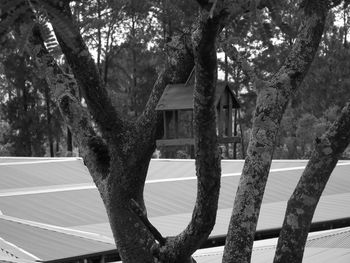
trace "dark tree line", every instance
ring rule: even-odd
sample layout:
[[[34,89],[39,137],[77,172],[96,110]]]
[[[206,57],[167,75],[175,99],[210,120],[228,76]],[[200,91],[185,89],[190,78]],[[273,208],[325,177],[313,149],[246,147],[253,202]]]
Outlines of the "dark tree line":
[[[17,1],[3,2],[0,24],[0,36],[14,37],[10,34],[19,24],[26,36],[25,45],[14,48],[23,61],[29,56],[33,69],[44,75],[43,82],[48,88],[72,134],[103,200],[118,250],[124,262],[193,262],[191,256],[208,237],[215,223],[220,184],[220,156],[216,134],[215,93],[218,71],[217,52],[220,48],[225,51],[227,58],[223,65],[235,81],[235,89],[245,94],[245,120],[251,127],[243,170],[235,198],[222,262],[250,262],[254,236],[270,167],[276,148],[283,143],[281,126],[285,112],[304,107],[312,102],[296,98],[304,89],[310,91],[306,84],[325,80],[310,79],[302,84],[315,59],[322,59],[332,46],[325,41],[321,42],[322,36],[328,37],[329,28],[333,28],[332,10],[342,3],[347,8],[347,2],[321,0],[283,1],[285,5],[277,1],[199,0],[195,4],[192,19],[188,19],[184,2],[175,2],[178,13],[173,13],[170,1],[110,1],[93,1],[91,6],[69,1]],[[198,181],[196,202],[190,222],[182,232],[173,237],[163,237],[147,220],[147,205],[144,201],[143,191],[149,163],[156,146],[155,142],[163,133],[162,116],[154,109],[167,84],[184,82],[195,67],[194,108],[195,163]],[[344,108],[340,115],[321,137],[314,139],[310,160],[289,203],[274,262],[301,262],[306,237],[314,210],[329,176],[349,141],[349,105],[342,102],[338,104]],[[144,74],[141,68],[156,65],[149,78],[143,101],[139,101],[137,96]],[[48,38],[43,29],[48,27],[39,22],[43,18],[50,22],[55,38]],[[64,55],[67,71],[54,53],[55,46]],[[154,64],[139,63],[139,57],[160,59]],[[97,57],[92,58],[86,43],[97,46]],[[346,49],[346,25],[341,34],[342,48]],[[96,20],[96,27],[87,26],[85,17]],[[125,34],[125,41],[119,42],[114,36]],[[153,15],[162,23],[151,24]],[[347,86],[338,75],[337,84]],[[112,74],[114,66],[122,75]],[[109,22],[103,26],[103,17]],[[315,176],[321,170],[323,176]],[[158,35],[152,36],[154,28]],[[302,209],[305,213],[294,213]],[[118,81],[110,81],[116,76]],[[135,105],[145,105],[142,109]],[[119,23],[123,26],[114,28]]]

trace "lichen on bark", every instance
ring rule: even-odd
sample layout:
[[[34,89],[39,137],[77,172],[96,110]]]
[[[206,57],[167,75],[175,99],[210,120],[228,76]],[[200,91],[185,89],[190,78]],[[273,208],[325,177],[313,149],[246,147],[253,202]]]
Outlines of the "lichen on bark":
[[[247,154],[241,178],[236,195],[224,251],[223,262],[249,262],[251,257],[252,247],[261,204],[267,180],[272,158],[276,136],[285,109],[291,95],[296,91],[307,72],[318,48],[319,43],[322,35],[326,16],[328,10],[325,1],[310,0],[303,6],[304,14],[304,19],[300,28],[295,42],[285,62],[279,70],[258,93],[256,110],[254,115],[252,132],[248,148]],[[308,12],[309,8],[317,5],[313,13]],[[250,212],[252,207],[254,208],[254,213]],[[250,224],[242,224],[248,222]]]
[[[315,146],[308,163],[293,193],[288,202],[282,229],[280,233],[275,255],[274,262],[279,263],[285,262],[298,263],[302,262],[303,255],[306,242],[312,219],[319,200],[331,174],[340,156],[348,145],[350,141],[350,102],[343,109],[341,114],[338,118],[322,137],[315,140]],[[295,222],[298,222],[298,228],[295,227]]]

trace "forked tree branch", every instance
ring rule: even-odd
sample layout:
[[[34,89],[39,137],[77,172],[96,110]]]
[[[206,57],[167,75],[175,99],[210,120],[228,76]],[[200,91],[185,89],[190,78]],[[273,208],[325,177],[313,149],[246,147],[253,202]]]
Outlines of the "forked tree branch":
[[[135,213],[139,218],[147,229],[152,233],[156,241],[157,240],[158,241],[160,246],[164,246],[166,241],[166,240],[161,234],[152,224],[148,219],[146,213],[144,213],[144,209],[142,209],[138,203],[133,199],[131,199],[130,202],[130,207],[131,211]]]

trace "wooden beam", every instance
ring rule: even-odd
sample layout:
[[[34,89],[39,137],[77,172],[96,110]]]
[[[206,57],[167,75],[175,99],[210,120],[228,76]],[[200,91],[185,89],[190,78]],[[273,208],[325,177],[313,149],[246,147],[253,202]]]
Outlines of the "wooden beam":
[[[223,120],[224,122],[223,113],[223,109],[222,96],[219,101],[219,105],[218,120],[218,136],[221,137],[222,137],[223,133]]]
[[[238,109],[235,109],[234,116],[234,137],[238,136],[237,135],[237,113]],[[237,145],[236,141],[233,145],[233,159],[236,159],[237,157]],[[243,136],[242,133],[241,136]]]
[[[188,145],[194,145],[194,139],[192,138],[180,138],[176,139],[165,139],[157,140],[156,143],[157,146],[171,146]]]
[[[178,138],[179,136],[179,120],[178,122],[179,115],[178,117],[179,112],[178,110],[174,110],[173,112],[174,116],[175,132],[175,138]]]
[[[194,136],[194,113],[192,109],[191,114],[191,126],[190,135],[192,139]]]
[[[163,125],[164,133],[163,137],[166,138],[170,137],[169,136],[169,123],[168,123],[166,111],[163,111]]]
[[[231,143],[240,143],[241,141],[241,137],[237,136],[232,136],[234,137],[218,137],[218,141],[220,144]]]
[[[228,118],[227,122],[228,128],[228,132],[227,136],[230,137],[232,136],[232,98],[230,93],[228,93]]]

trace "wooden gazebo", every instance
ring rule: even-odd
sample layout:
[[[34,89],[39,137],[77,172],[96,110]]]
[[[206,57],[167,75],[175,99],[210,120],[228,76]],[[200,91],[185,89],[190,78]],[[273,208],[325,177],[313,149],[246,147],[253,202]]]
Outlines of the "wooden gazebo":
[[[166,87],[157,105],[156,110],[162,111],[164,123],[164,137],[157,141],[157,146],[173,146],[194,145],[193,128],[193,94],[194,84],[173,84]],[[227,146],[230,143],[237,143],[242,142],[240,138],[235,130],[237,126],[237,111],[240,107],[239,103],[229,86],[224,82],[218,82],[216,90],[216,101],[215,101],[217,112],[217,133],[219,143]]]

